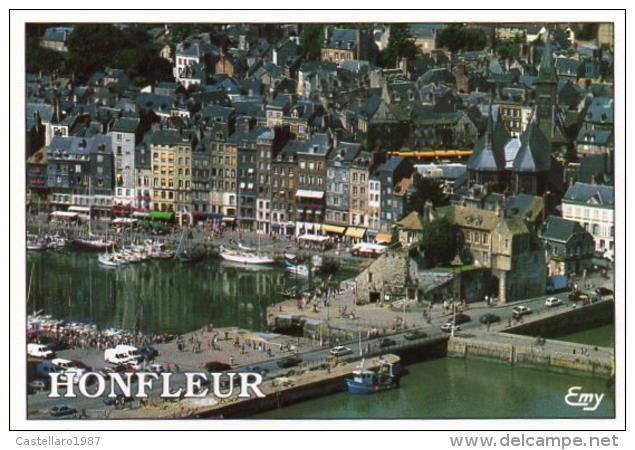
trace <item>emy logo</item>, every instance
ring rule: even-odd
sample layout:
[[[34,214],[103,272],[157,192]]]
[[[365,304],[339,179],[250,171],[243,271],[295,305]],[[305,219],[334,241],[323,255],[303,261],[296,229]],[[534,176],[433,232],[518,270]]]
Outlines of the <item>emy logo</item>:
[[[604,397],[604,393],[601,394],[589,392],[581,392],[582,388],[581,386],[571,386],[564,398],[565,402],[570,406],[577,407],[581,407],[585,411],[596,411],[600,405]]]

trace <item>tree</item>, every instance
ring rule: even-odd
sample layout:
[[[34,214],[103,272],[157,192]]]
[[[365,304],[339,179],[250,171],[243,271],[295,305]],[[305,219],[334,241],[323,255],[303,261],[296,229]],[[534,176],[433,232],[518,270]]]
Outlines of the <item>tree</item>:
[[[385,50],[380,53],[380,65],[384,67],[395,67],[402,57],[413,58],[420,54],[420,50],[409,36],[409,24],[394,24],[390,26],[390,33],[388,45]]]
[[[416,247],[423,253],[424,259],[429,267],[449,265],[457,253],[458,249],[458,229],[445,218],[440,218],[432,221],[424,225],[421,238]]]
[[[482,50],[485,47],[487,40],[485,32],[481,29],[465,27],[463,24],[454,23],[447,26],[438,33],[438,43],[440,47],[444,47],[453,52]]]
[[[321,24],[307,24],[302,27],[302,30],[300,36],[300,52],[303,57],[309,59],[319,59],[321,55],[321,51],[325,25]]]
[[[40,71],[46,73],[50,73],[63,67],[65,59],[62,53],[51,49],[41,47],[38,38],[31,37],[27,37],[26,44],[26,73],[36,73]]]
[[[424,178],[416,175],[413,182],[414,192],[407,197],[404,207],[404,217],[416,210],[422,216],[424,212],[424,206],[427,201],[431,202],[435,207],[439,206],[443,206],[447,204],[448,200],[441,187],[438,183],[428,178]]]

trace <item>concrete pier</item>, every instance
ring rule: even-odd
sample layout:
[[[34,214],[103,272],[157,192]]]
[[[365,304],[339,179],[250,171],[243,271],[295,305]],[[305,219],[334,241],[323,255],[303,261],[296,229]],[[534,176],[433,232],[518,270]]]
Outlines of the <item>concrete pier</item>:
[[[113,411],[109,418],[125,419],[136,418],[160,418],[164,419],[177,418],[238,418],[251,416],[261,412],[286,406],[298,402],[346,390],[345,379],[351,375],[360,365],[359,361],[347,363],[331,360],[321,362],[310,367],[293,368],[273,379],[266,380],[259,386],[266,396],[262,398],[240,398],[233,396],[227,399],[216,399],[211,396],[200,399],[187,399],[176,403],[164,402],[138,410],[131,409]],[[389,354],[381,357],[365,360],[364,368],[371,369],[378,368],[384,361],[394,365],[399,364],[400,358],[395,355]]]

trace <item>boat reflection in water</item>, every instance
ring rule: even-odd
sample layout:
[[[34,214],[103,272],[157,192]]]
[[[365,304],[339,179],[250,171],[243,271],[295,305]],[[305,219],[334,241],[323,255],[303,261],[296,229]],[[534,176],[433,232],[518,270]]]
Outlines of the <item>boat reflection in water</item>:
[[[111,267],[100,264],[94,253],[69,250],[62,252],[28,252],[27,271],[31,284],[27,311],[42,310],[60,319],[97,324],[100,329],[114,328],[135,329],[148,333],[167,333],[176,334],[188,332],[210,323],[217,327],[237,326],[261,331],[266,328],[266,307],[282,300],[282,291],[293,287],[300,293],[308,287],[309,280],[298,278],[286,272],[282,266],[235,265],[217,258],[207,258],[196,264],[182,264],[176,259],[169,260],[153,259],[137,264],[128,264],[124,267]],[[341,271],[337,279],[351,277],[354,273]]]

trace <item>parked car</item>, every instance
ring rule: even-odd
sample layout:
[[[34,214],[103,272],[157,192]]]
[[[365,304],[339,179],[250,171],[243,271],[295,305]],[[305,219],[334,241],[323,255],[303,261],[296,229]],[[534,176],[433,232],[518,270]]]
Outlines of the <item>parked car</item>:
[[[483,315],[482,315],[479,320],[482,324],[489,324],[493,323],[498,322],[500,321],[500,317],[497,315],[492,313],[488,313]]]
[[[545,300],[545,306],[550,307],[555,307],[560,306],[564,303],[558,298],[556,297],[550,297]]]
[[[427,337],[428,335],[424,331],[418,330],[413,330],[404,334],[404,338],[407,340],[414,340]]]
[[[459,313],[454,316],[454,322],[458,325],[471,321],[471,317],[469,315],[461,313]]]
[[[533,312],[532,309],[526,306],[522,305],[518,305],[518,306],[513,307],[512,311],[514,316],[518,317],[530,314]]]
[[[27,346],[27,355],[35,358],[39,358],[44,359],[53,358],[56,356],[55,352],[49,349],[47,345],[34,343],[28,343]]]
[[[331,355],[339,357],[340,356],[344,356],[352,353],[352,351],[350,348],[343,346],[337,346],[333,348],[332,348],[330,352]]]
[[[47,388],[47,383],[43,380],[37,379],[30,382],[29,382],[28,386],[35,391],[39,391],[44,390]]]
[[[70,407],[66,405],[57,405],[49,409],[50,416],[57,417],[72,415],[76,415],[78,412],[76,408]]]
[[[281,368],[288,368],[293,367],[299,365],[302,361],[302,359],[298,356],[292,356],[281,359],[277,363],[277,365]]]
[[[614,291],[610,289],[605,287],[599,287],[595,289],[596,294],[601,296],[612,295],[613,295]]]
[[[103,397],[103,401],[107,406],[118,405],[122,405],[126,403],[132,402],[135,398],[131,396],[127,396],[120,392],[120,393],[115,394],[114,398],[109,396],[110,395],[106,395]]]
[[[249,366],[245,367],[245,371],[248,372],[252,372],[257,373],[264,377],[269,371],[269,370],[263,367],[255,365],[251,365],[253,366]]]
[[[156,364],[151,364],[150,368],[151,372],[158,373],[162,373],[166,371],[165,367],[163,364],[159,364],[155,363]]]
[[[379,347],[383,348],[386,347],[391,346],[396,344],[396,341],[392,340],[394,339],[386,338],[381,338],[379,341]]]
[[[148,346],[144,347],[139,347],[138,350],[145,360],[150,360],[150,361],[156,358],[159,354],[158,350],[152,347]]]
[[[209,361],[211,362],[207,362],[204,366],[205,370],[209,372],[222,372],[227,371],[232,369],[232,366],[228,364],[216,361]]]

